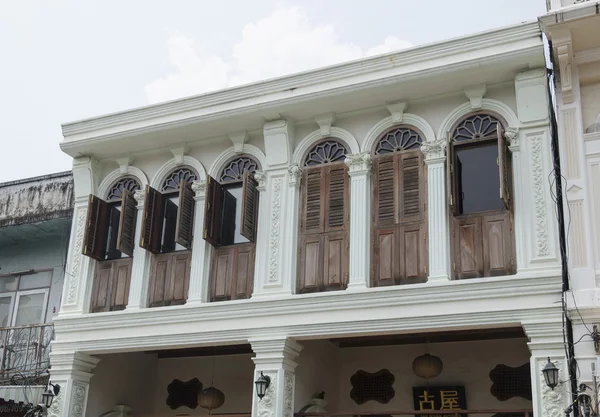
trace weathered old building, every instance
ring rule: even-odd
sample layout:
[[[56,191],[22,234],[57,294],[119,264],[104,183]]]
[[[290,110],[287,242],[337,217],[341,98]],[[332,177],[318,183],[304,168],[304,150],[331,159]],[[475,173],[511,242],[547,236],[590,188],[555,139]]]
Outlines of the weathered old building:
[[[48,377],[50,343],[54,335],[52,320],[59,311],[73,208],[73,179],[70,171],[9,182],[0,184],[0,400],[38,404],[40,391],[45,387]]]

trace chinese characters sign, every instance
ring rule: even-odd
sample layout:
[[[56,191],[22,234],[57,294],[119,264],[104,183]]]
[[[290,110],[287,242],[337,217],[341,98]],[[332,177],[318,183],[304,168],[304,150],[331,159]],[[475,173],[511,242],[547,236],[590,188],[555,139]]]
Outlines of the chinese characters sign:
[[[430,410],[434,411],[443,410],[447,411],[458,410],[467,410],[465,390],[463,386],[438,387],[413,387],[413,393],[414,409],[418,411],[426,411]],[[436,415],[433,412],[431,416]]]

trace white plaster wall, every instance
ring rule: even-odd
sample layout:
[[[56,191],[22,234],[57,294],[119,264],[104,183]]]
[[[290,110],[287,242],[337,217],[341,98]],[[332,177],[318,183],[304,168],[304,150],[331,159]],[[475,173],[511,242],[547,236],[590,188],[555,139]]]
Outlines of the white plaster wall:
[[[91,380],[88,397],[86,417],[96,417],[111,410],[117,405],[126,405],[132,408],[134,415],[139,417],[152,414],[153,398],[151,394],[154,390],[157,366],[156,354],[146,354],[142,352],[135,353],[129,353],[106,355],[99,355],[100,362],[94,370],[94,375]]]
[[[357,348],[337,348],[322,361],[323,353],[310,348],[301,354],[297,371],[296,411],[306,404],[306,394],[326,390],[325,399],[329,402],[328,412],[367,412],[413,410],[412,387],[426,385],[425,381],[415,376],[412,370],[412,362],[414,358],[424,353],[425,345],[406,345]],[[508,409],[531,408],[531,401],[520,398],[513,398],[504,402],[499,401],[489,393],[492,383],[488,374],[498,364],[516,367],[529,362],[530,356],[525,339],[507,339],[501,340],[466,342],[457,342],[429,345],[430,354],[439,356],[445,365],[441,375],[430,381],[430,385],[461,385],[465,387],[468,409]],[[372,401],[357,406],[350,397],[351,386],[350,381],[351,376],[360,369],[371,373],[386,368],[396,377],[394,385],[395,396],[387,405]],[[312,368],[312,372],[305,372],[304,366]],[[337,381],[337,389],[330,386]],[[306,357],[313,354],[311,360]]]
[[[597,123],[600,116],[600,83],[590,85],[582,86],[580,91],[581,93],[582,119],[584,133],[587,128],[596,123]]]
[[[303,349],[296,361],[299,365],[296,369],[295,400],[295,410],[297,411],[309,403],[309,401],[322,391],[325,391],[325,399],[337,398],[339,389],[339,383],[338,379],[340,362],[338,361],[339,349],[329,341],[323,340],[315,341],[302,341]]]

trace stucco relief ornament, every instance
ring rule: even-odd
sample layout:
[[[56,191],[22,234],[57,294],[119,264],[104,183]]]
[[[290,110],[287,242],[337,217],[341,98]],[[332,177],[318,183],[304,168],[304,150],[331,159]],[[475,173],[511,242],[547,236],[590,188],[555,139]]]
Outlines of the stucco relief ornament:
[[[517,128],[510,127],[506,128],[503,135],[505,139],[507,139],[509,143],[509,147],[512,148],[518,148],[519,144],[519,138],[518,134],[519,130],[518,128]]]
[[[534,205],[536,219],[535,226],[537,256],[549,255],[548,240],[548,230],[545,197],[544,193],[545,187],[545,177],[543,171],[542,148],[542,138],[538,136],[532,139],[531,144],[531,166],[534,185],[533,189]]]
[[[300,184],[301,174],[301,169],[298,164],[293,164],[288,168],[289,180],[290,185],[294,186],[298,186]]]
[[[278,252],[280,236],[281,206],[283,178],[276,178],[273,183],[272,207],[271,214],[271,228],[269,240],[269,259],[268,282],[277,282],[278,256]]]
[[[197,181],[193,181],[191,187],[196,197],[203,197],[206,189],[206,180],[195,180]]]
[[[53,399],[52,404],[48,410],[48,417],[61,417],[62,406],[63,402],[64,395],[62,392],[58,392],[60,393]]]
[[[557,387],[553,390],[544,383],[543,373],[540,378],[542,389],[542,417],[563,417],[565,405],[564,402],[564,385],[559,383]],[[560,368],[560,364],[556,364],[556,366]]]
[[[447,144],[447,140],[439,140],[435,141],[427,141],[422,143],[420,148],[425,157],[426,160],[431,159],[437,159],[445,157],[445,152]]]
[[[260,191],[265,191],[266,187],[266,174],[262,171],[258,170],[254,172],[254,178],[258,183],[258,187],[256,188]]]
[[[284,404],[283,417],[293,417],[293,405],[294,383],[292,377],[286,374],[284,388],[285,389],[284,396]]]
[[[143,205],[145,197],[145,190],[138,190],[134,192],[134,197],[137,202],[138,205]]]
[[[82,249],[85,226],[85,223],[87,215],[87,208],[81,208],[78,213],[77,224],[77,229],[75,237],[74,253],[71,262],[67,302],[70,304],[74,304],[76,300],[76,295],[79,279],[79,271],[82,258],[81,247]]]
[[[80,385],[75,385],[74,383],[73,388],[73,392],[71,398],[71,411],[69,415],[71,417],[83,417],[83,413],[84,409],[85,401],[86,388]]]
[[[367,171],[371,168],[372,158],[370,152],[362,152],[362,153],[346,155],[344,162],[348,167],[350,173],[356,172]]]
[[[265,393],[265,396],[260,400],[259,400],[257,409],[259,417],[274,417],[275,413],[275,395],[276,377],[271,376],[271,380],[270,384]]]

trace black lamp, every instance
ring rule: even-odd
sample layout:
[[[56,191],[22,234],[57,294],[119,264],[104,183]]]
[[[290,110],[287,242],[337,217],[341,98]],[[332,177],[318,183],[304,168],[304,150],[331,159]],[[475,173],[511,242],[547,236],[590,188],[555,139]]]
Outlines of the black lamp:
[[[546,385],[553,390],[558,385],[559,381],[559,369],[551,362],[548,356],[548,361],[546,365],[542,371],[545,381]]]
[[[261,371],[260,375],[255,382],[257,395],[261,400],[264,397],[269,386],[271,381],[271,379],[268,375],[266,376],[264,375],[262,371]]]
[[[42,402],[46,409],[50,407],[52,404],[54,398],[60,391],[60,385],[56,384],[49,383],[48,386],[47,390],[43,393],[42,394]]]

